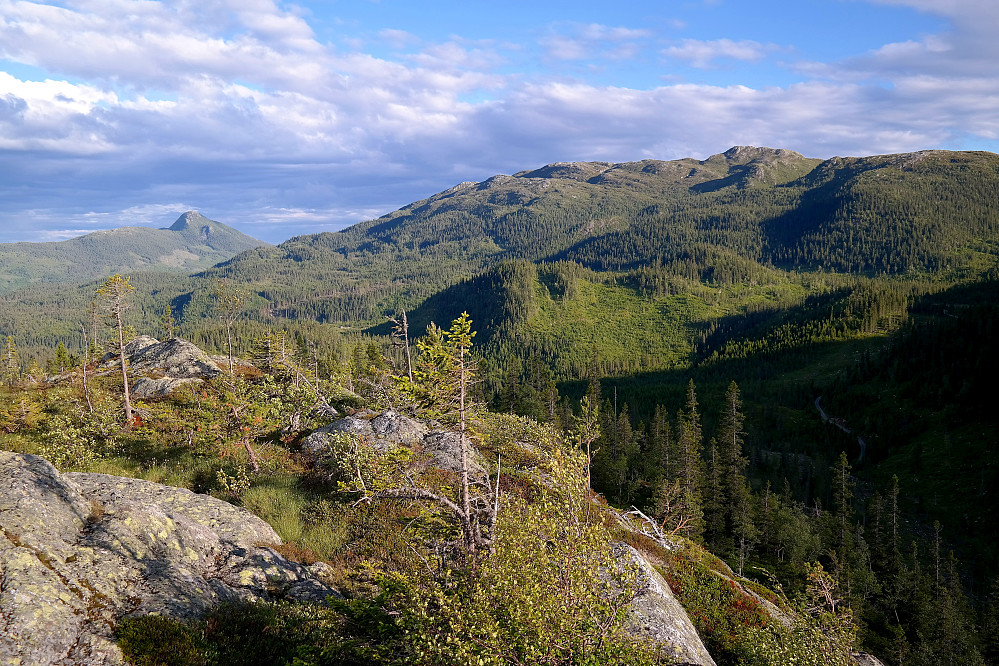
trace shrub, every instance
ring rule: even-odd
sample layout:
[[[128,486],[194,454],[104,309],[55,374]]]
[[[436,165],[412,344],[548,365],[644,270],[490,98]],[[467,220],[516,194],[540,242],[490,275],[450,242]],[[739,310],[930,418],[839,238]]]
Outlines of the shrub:
[[[158,615],[149,615],[144,617],[127,618],[119,624],[116,635],[119,645],[127,661],[134,666],[203,666],[207,663],[202,654],[205,646],[199,627]]]

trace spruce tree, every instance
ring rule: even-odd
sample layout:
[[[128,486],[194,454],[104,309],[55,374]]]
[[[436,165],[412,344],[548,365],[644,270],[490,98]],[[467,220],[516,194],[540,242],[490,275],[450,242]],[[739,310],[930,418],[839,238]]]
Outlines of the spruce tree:
[[[2,379],[5,384],[11,387],[17,385],[21,378],[21,370],[18,351],[13,336],[7,336],[4,346],[2,361]]]
[[[678,415],[678,459],[682,512],[687,526],[685,532],[692,539],[700,539],[703,533],[704,523],[702,496],[704,481],[704,469],[702,455],[702,431],[695,386],[692,379],[688,383],[686,406]]]
[[[724,552],[731,543],[726,544],[726,499],[723,487],[723,466],[719,453],[716,439],[712,438],[709,442],[706,465],[706,478],[704,504],[705,526],[705,542],[713,551]]]

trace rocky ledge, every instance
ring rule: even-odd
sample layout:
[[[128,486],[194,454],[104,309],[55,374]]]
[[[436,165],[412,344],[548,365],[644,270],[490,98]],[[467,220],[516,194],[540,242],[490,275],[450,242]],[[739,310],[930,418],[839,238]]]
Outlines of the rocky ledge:
[[[40,457],[0,451],[0,663],[27,665],[73,664],[120,665],[123,658],[111,635],[121,618],[156,613],[180,618],[195,617],[220,602],[284,599],[320,602],[337,593],[322,580],[329,567],[320,563],[309,568],[285,559],[273,549],[282,541],[269,525],[249,512],[215,498],[150,482],[99,474],[61,473]]]

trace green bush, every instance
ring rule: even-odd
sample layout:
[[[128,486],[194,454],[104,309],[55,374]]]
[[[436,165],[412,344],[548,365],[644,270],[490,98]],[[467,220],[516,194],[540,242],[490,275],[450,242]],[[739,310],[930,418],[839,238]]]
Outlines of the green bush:
[[[159,615],[149,615],[144,617],[128,618],[119,623],[116,634],[119,645],[127,661],[134,666],[206,666],[207,663],[203,656],[205,645],[199,626],[195,624],[188,624]]]

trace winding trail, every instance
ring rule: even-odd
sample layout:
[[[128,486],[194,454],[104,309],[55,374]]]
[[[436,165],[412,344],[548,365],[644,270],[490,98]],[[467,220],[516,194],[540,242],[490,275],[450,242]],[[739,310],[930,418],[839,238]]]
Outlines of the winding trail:
[[[847,426],[845,420],[839,417],[832,417],[827,414],[821,405],[822,396],[818,396],[815,400],[814,404],[824,422],[831,423],[842,431],[848,434],[854,434],[852,429]],[[857,464],[863,463],[866,454],[867,444],[863,437],[858,435],[857,440],[860,450],[860,454],[857,460]]]

